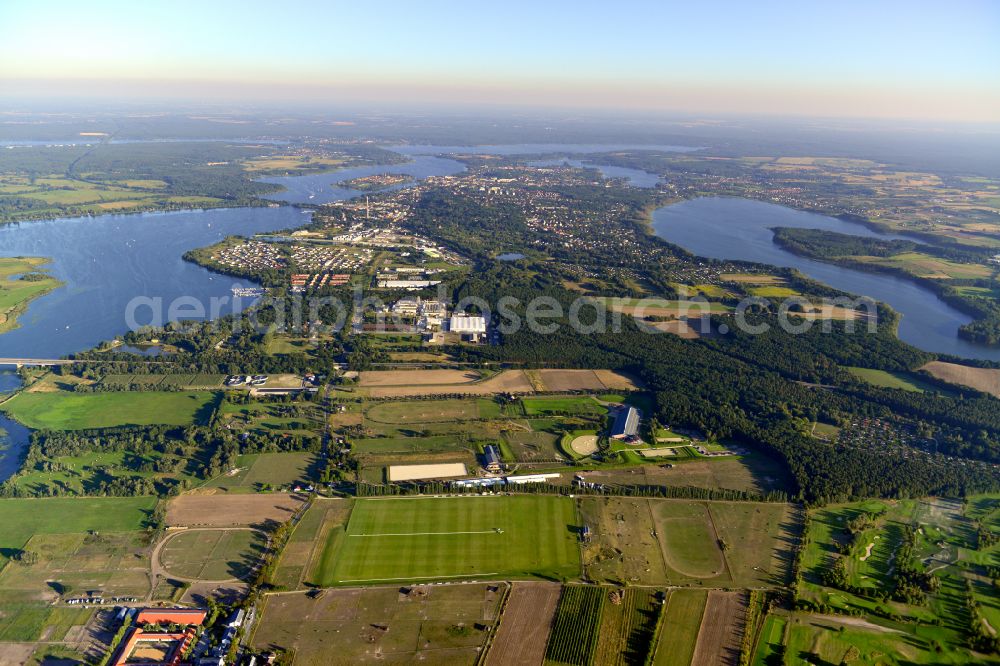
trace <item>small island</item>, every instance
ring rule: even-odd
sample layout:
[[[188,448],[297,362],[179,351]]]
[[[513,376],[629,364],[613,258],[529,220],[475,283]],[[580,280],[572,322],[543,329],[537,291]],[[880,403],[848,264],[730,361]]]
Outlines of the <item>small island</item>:
[[[412,176],[407,174],[396,174],[386,173],[359,177],[343,181],[337,184],[338,187],[344,187],[365,192],[371,192],[383,190],[395,186],[409,183],[414,180]]]
[[[23,313],[30,301],[51,291],[63,283],[41,271],[40,267],[49,262],[48,258],[32,257],[2,257],[0,261],[0,335],[17,327],[17,317]]]

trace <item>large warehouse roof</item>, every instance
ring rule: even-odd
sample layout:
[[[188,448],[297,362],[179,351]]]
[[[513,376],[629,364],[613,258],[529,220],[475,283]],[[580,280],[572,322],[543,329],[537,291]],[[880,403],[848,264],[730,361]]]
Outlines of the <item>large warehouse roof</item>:
[[[479,316],[473,316],[457,315],[450,318],[450,327],[451,332],[466,333],[486,333],[486,318]]]

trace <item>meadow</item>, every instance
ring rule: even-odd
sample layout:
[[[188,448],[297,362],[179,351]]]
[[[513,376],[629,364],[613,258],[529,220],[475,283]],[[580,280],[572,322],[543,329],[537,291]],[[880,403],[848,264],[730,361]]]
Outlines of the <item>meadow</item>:
[[[665,610],[652,663],[655,666],[686,666],[691,665],[708,596],[707,590],[679,589],[670,593]]]
[[[928,383],[908,373],[856,367],[845,368],[854,376],[876,386],[899,389],[912,392],[920,392],[940,390]]]
[[[521,399],[526,416],[542,416],[554,414],[589,415],[604,415],[608,414],[608,409],[589,396],[560,396],[556,397],[533,397]]]
[[[0,499],[0,663],[5,657],[3,641],[35,641],[44,635],[50,640],[62,640],[72,627],[85,624],[93,611],[85,609],[59,608],[51,605],[59,596],[93,590],[101,594],[143,596],[148,590],[148,540],[144,528],[156,502],[154,497],[134,498]],[[31,552],[36,561],[28,566],[10,559],[23,550]]]
[[[42,271],[47,259],[35,257],[1,257],[0,262],[0,333],[13,329],[16,325],[17,318],[30,301],[58,287],[62,283]],[[33,274],[40,279],[18,279],[25,274]]]
[[[410,663],[473,665],[479,663],[482,651],[500,615],[500,606],[506,592],[506,584],[474,584],[401,588],[397,585],[387,586],[325,590],[321,594],[311,593],[285,594],[268,596],[262,608],[263,615],[248,642],[259,650],[270,650],[277,646],[294,653],[295,666],[326,666],[332,663],[356,664],[363,663],[405,664]]]
[[[378,403],[368,408],[365,413],[367,419],[380,423],[395,424],[406,424],[416,422],[424,423],[497,418],[502,416],[499,404],[489,399],[470,399],[466,400],[439,400],[405,401]]]
[[[791,505],[771,503],[642,499],[636,498],[580,498],[580,510],[583,520],[593,531],[593,537],[583,546],[583,559],[588,575],[595,580],[622,581],[648,585],[696,585],[773,587],[783,585],[788,579],[792,543],[799,528]]]
[[[147,392],[77,393],[59,391],[55,392],[21,392],[2,405],[12,418],[33,429],[73,430],[132,425],[186,425],[207,423],[218,402],[219,394],[211,392]]]
[[[0,499],[0,554],[0,564],[4,563],[11,553],[21,548],[32,535],[79,533],[94,530],[121,532],[142,529],[157,500],[151,497],[129,498],[86,498]]]
[[[279,453],[244,454],[237,457],[235,473],[229,472],[213,478],[203,485],[208,488],[220,488],[230,492],[258,490],[266,488],[281,488],[309,482],[312,475],[310,470],[316,462],[317,457],[315,453],[303,452],[277,452]]]
[[[160,560],[169,575],[187,579],[195,579],[209,581],[224,581],[232,579],[247,579],[258,562],[266,542],[262,533],[253,529],[205,530],[192,529],[171,536],[160,552]]]
[[[474,577],[571,578],[579,576],[579,553],[574,502],[568,498],[547,496],[472,496],[448,498],[362,499],[356,501],[332,572],[317,582],[324,585]]]

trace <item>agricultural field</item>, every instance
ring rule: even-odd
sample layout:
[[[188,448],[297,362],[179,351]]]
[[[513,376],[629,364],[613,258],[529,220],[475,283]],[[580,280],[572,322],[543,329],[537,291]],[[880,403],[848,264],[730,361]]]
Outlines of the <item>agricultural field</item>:
[[[663,608],[661,601],[662,593],[653,589],[632,587],[622,590],[619,603],[608,602],[604,603],[594,663],[612,666],[624,666],[630,664],[645,664],[652,649],[659,618]]]
[[[201,390],[221,388],[226,375],[216,374],[199,374],[107,374],[101,380],[101,384],[116,386],[127,386],[134,385],[141,386],[143,391],[151,391],[170,388],[197,389]]]
[[[856,367],[845,368],[853,375],[873,385],[886,388],[893,388],[913,392],[919,392],[932,391],[937,389],[925,381],[921,381],[919,378],[908,373],[880,370]]]
[[[933,361],[920,368],[938,379],[951,383],[972,388],[1000,398],[1000,369],[977,368],[939,361]]]
[[[1000,505],[996,495],[972,497],[967,503],[941,498],[914,500],[870,500],[858,503],[831,505],[810,512],[809,536],[802,557],[803,577],[798,596],[807,607],[819,613],[850,613],[857,617],[840,620],[829,615],[797,614],[790,623],[786,653],[828,659],[839,651],[838,659],[853,646],[865,656],[881,650],[887,663],[982,663],[988,660],[982,655],[971,656],[967,648],[970,628],[991,633],[988,628],[1000,625],[1000,606],[987,569],[1000,563],[997,545],[978,544],[974,527],[977,521],[993,531],[995,511]],[[900,588],[901,572],[905,572],[912,585]],[[835,632],[822,630],[836,619]]]
[[[245,170],[256,175],[284,175],[292,173],[299,175],[303,173],[317,173],[337,170],[345,166],[349,161],[344,157],[333,157],[314,155],[269,155],[251,159],[244,161],[242,165]]]
[[[790,475],[782,463],[757,453],[742,456],[709,458],[690,458],[679,461],[668,457],[663,462],[675,463],[669,469],[658,465],[645,465],[638,467],[596,469],[583,474],[588,481],[613,485],[690,486],[699,488],[735,490],[762,494],[777,490],[787,490],[790,486]]]
[[[30,428],[64,430],[100,428],[129,425],[186,425],[207,423],[218,402],[219,394],[208,392],[146,392],[78,393],[60,391],[56,392],[21,392],[3,404],[3,409],[13,418]]]
[[[168,576],[182,580],[220,582],[248,578],[257,564],[266,544],[266,535],[256,530],[243,528],[239,529],[194,529],[171,533],[159,546],[159,562]]]
[[[356,390],[374,398],[444,396],[456,394],[490,396],[502,393],[531,393],[535,391],[522,370],[507,370],[486,379],[471,379],[468,371],[438,370],[403,370],[401,371],[374,371],[362,373],[361,381],[369,384]],[[448,373],[456,380],[449,383],[441,383],[442,372]]]
[[[992,277],[993,269],[986,265],[970,263],[961,263],[950,261],[919,252],[907,252],[887,257],[869,257],[861,256],[851,257],[855,261],[880,265],[897,269],[921,278],[938,279],[977,279]]]
[[[469,399],[467,400],[434,400],[389,402],[375,403],[365,411],[366,420],[387,424],[427,423],[500,418],[502,414],[500,405],[491,399]]]
[[[255,526],[266,524],[270,521],[285,522],[298,510],[306,499],[304,495],[280,493],[250,494],[225,494],[213,489],[206,489],[170,499],[167,506],[166,519],[167,525],[173,527],[210,527]]]
[[[676,589],[671,592],[668,598],[652,662],[653,666],[691,666],[708,597],[708,591],[693,589]]]
[[[262,616],[249,643],[259,650],[283,649],[294,654],[296,666],[327,666],[335,654],[341,663],[434,663],[472,666],[477,663],[482,649],[499,619],[500,605],[507,591],[507,583],[478,583],[452,586],[374,587],[337,589],[267,596]]]
[[[562,396],[560,397],[535,397],[525,398],[521,400],[526,416],[544,416],[556,414],[594,416],[606,416],[609,410],[592,397],[588,396]]]
[[[692,664],[704,664],[738,666],[740,662],[740,650],[744,627],[746,606],[746,592],[711,590],[709,592],[693,657]]]
[[[306,452],[278,452],[280,453],[246,454],[238,456],[235,469],[214,478],[204,484],[204,488],[216,488],[228,492],[241,492],[285,488],[310,482],[313,476],[311,471],[318,462],[317,454]]]
[[[515,370],[506,370],[484,378],[477,371],[438,369],[421,370],[401,370],[367,371],[360,374],[357,388],[351,389],[359,394],[375,398],[446,396],[452,395],[489,396],[505,393],[524,395],[537,393],[575,391],[639,391],[642,387],[636,378],[611,370],[546,369],[533,371]]]
[[[540,582],[514,582],[509,595],[500,624],[485,660],[485,666],[504,666],[508,664],[540,664],[544,660],[546,647],[553,623],[562,588],[558,583]]]
[[[451,434],[445,435],[420,436],[412,437],[386,437],[359,439],[352,440],[352,450],[357,454],[412,454],[469,451],[469,444]]]
[[[548,666],[563,664],[578,666],[585,666],[593,662],[598,644],[602,611],[610,588],[601,586],[568,585],[563,587],[557,608],[556,615],[546,648],[544,664]]]
[[[30,212],[36,217],[53,216],[57,214],[96,214],[112,212],[129,212],[159,208],[179,207],[184,204],[210,206],[222,204],[223,199],[207,196],[187,196],[173,195],[163,191],[164,181],[125,180],[109,181],[101,183],[53,174],[44,177],[29,179],[23,176],[6,173],[0,175],[0,198],[8,194],[31,202]],[[19,215],[15,217],[29,217],[29,215]]]
[[[37,555],[34,565],[12,560],[0,573],[0,608],[5,602],[19,604],[51,603],[61,597],[83,595],[90,590],[111,596],[145,596],[149,590],[150,551],[148,534],[139,531],[119,532],[95,532],[72,532],[52,534],[41,533],[33,535],[19,548]]]
[[[60,286],[61,282],[44,272],[44,266],[48,263],[47,259],[36,257],[1,257],[0,262],[0,334],[17,327],[17,318],[25,309],[30,301]]]
[[[637,317],[649,316],[674,318],[687,316],[692,317],[729,312],[732,308],[720,303],[680,300],[671,300],[656,298],[646,298],[642,299],[630,298],[606,297],[597,300],[602,301],[609,310],[626,314]]]
[[[58,598],[89,593],[143,597],[149,592],[149,545],[145,525],[153,510],[155,498],[94,498],[0,499],[0,659],[0,663],[19,663],[36,649],[36,641],[48,641],[47,650],[68,654],[79,644],[88,642],[82,628],[96,612],[92,609],[52,606]]]
[[[428,370],[371,371],[361,372],[357,385],[363,387],[402,386],[423,386],[463,384],[477,381],[482,378],[480,373],[474,370],[432,369]]]
[[[707,583],[718,586],[781,586],[788,580],[791,548],[798,527],[791,506],[779,503],[768,503],[618,498],[580,498],[580,514],[594,533],[583,549],[583,559],[588,576],[595,580],[652,585],[687,585]]]
[[[33,535],[79,533],[95,530],[114,532],[137,531],[143,529],[156,502],[155,498],[147,497],[131,498],[56,498],[34,499],[0,499],[0,523],[4,529],[0,530],[0,566],[7,562],[8,554],[21,548]]]
[[[789,287],[777,285],[764,285],[747,288],[751,295],[763,298],[787,298],[801,295],[801,293],[795,289]]]
[[[316,583],[324,585],[478,577],[551,578],[571,578],[579,575],[579,556],[575,507],[571,499],[552,496],[471,496],[447,498],[357,499],[332,572]]]
[[[539,370],[528,370],[524,372],[537,392],[595,391],[599,392],[608,391],[632,391],[641,389],[641,384],[638,379],[620,372],[607,370],[569,369],[543,369]]]

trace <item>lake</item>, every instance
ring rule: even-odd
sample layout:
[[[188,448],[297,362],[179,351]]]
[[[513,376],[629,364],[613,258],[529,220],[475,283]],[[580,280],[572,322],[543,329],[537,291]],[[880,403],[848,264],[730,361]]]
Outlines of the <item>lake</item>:
[[[56,358],[89,348],[127,332],[126,309],[133,298],[159,299],[165,309],[176,297],[192,297],[207,307],[214,297],[220,304],[217,315],[224,315],[252,301],[248,298],[234,304],[230,291],[232,286],[249,282],[219,275],[181,259],[186,251],[218,242],[229,235],[250,235],[301,226],[311,220],[308,211],[286,206],[275,208],[217,209],[52,219],[0,226],[0,256],[28,255],[52,258],[48,271],[66,284],[31,303],[19,319],[20,327],[0,336],[0,357]],[[349,199],[363,193],[334,185],[353,178],[390,172],[412,175],[415,180],[389,189],[406,188],[428,177],[456,174],[465,170],[463,163],[435,155],[452,150],[467,152],[537,153],[541,152],[586,153],[628,148],[622,145],[582,145],[522,144],[478,147],[412,146],[393,148],[411,158],[406,164],[357,167],[319,174],[261,179],[287,188],[270,196],[273,200],[317,204]],[[136,310],[138,323],[151,323],[149,307]],[[662,146],[658,149],[693,150],[685,147]]]
[[[957,336],[958,327],[971,321],[970,317],[945,303],[932,291],[904,278],[846,268],[798,256],[781,248],[773,242],[772,227],[813,228],[854,235],[890,239],[906,236],[879,233],[863,225],[831,217],[752,200],[735,198],[700,198],[658,208],[652,217],[653,230],[657,235],[698,255],[716,259],[742,260],[795,268],[807,276],[847,292],[870,297],[886,303],[902,315],[899,327],[899,338],[923,350],[969,358],[1000,360],[1000,350],[966,341]]]
[[[55,219],[0,226],[0,256],[50,256],[49,272],[66,284],[31,303],[18,320],[20,327],[0,336],[0,357],[56,358],[92,347],[127,332],[126,313],[129,302],[136,297],[161,300],[164,310],[176,297],[193,297],[207,307],[213,297],[226,300],[220,303],[219,315],[233,311],[232,285],[248,281],[216,274],[181,258],[186,251],[220,241],[230,235],[272,231],[303,224],[310,219],[293,207],[222,209]],[[137,323],[149,323],[150,308],[136,310]],[[242,299],[244,307],[251,299]]]
[[[268,177],[259,179],[264,182],[282,185],[286,190],[271,194],[266,197],[276,201],[303,204],[318,204],[344,200],[366,194],[361,191],[337,186],[338,183],[356,178],[387,173],[411,175],[416,182],[430,177],[452,175],[465,171],[464,164],[454,160],[427,155],[414,155],[410,162],[392,165],[379,165],[349,168],[338,171],[304,176]],[[378,193],[401,189],[414,185],[413,181],[379,189]]]

